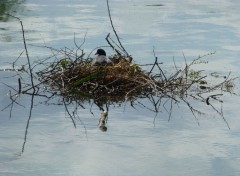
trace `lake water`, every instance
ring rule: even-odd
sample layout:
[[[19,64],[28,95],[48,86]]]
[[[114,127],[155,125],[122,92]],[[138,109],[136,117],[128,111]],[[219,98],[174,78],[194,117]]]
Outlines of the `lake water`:
[[[174,107],[170,121],[168,113],[163,109],[155,118],[155,114],[145,108],[138,106],[134,109],[127,104],[110,107],[107,133],[101,132],[97,127],[100,111],[96,106],[92,109],[94,116],[90,112],[88,104],[85,109],[78,108],[80,120],[76,120],[77,128],[75,129],[63,106],[41,104],[42,99],[35,99],[32,117],[30,123],[24,153],[21,153],[30,105],[30,96],[21,96],[17,101],[25,107],[14,104],[11,118],[9,118],[10,107],[4,111],[0,111],[0,175],[6,176],[15,175],[89,175],[93,176],[120,175],[138,176],[142,175],[187,176],[240,176],[240,122],[239,97],[226,92],[221,98],[223,102],[223,114],[230,127],[230,131],[223,118],[203,103],[197,101],[194,105],[207,114],[195,119],[188,108],[184,104]],[[206,70],[207,73],[216,72],[221,76],[226,76],[230,71],[232,77],[239,76],[240,59],[240,1],[236,0],[209,1],[185,0],[181,1],[173,0],[110,0],[111,13],[114,25],[121,39],[122,43],[138,64],[150,63],[154,62],[153,47],[156,54],[170,72],[169,68],[173,68],[173,56],[179,67],[184,66],[184,54],[188,62],[201,55],[217,51],[214,55],[205,58],[210,63],[196,66],[198,70]],[[45,0],[38,1],[32,0],[0,0],[0,65],[5,68],[9,67],[18,57],[23,50],[21,27],[18,21],[3,14],[3,12],[12,14],[21,18],[23,22],[30,56],[32,62],[50,55],[50,51],[36,46],[50,46],[56,48],[74,48],[74,32],[77,43],[82,43],[86,34],[84,50],[88,55],[94,48],[107,45],[105,38],[109,31],[114,38],[108,16],[106,1],[95,0],[53,0],[49,1]],[[18,88],[17,79],[12,72],[0,72],[0,109],[5,108],[10,102],[7,84],[14,88]],[[234,92],[239,95],[239,79],[236,79]],[[26,63],[26,59],[23,55],[16,63],[21,65]],[[107,54],[112,55],[112,48],[106,47]],[[216,103],[217,108],[221,108],[221,104]],[[215,78],[208,78],[214,82]],[[143,102],[146,106],[149,102]]]

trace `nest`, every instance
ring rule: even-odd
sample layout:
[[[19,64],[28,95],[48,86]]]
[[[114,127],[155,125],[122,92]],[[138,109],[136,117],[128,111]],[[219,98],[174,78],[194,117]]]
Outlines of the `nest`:
[[[89,60],[72,61],[71,59],[61,59],[60,61],[53,63],[46,69],[38,73],[42,83],[43,82],[49,86],[51,90],[55,90],[60,91],[61,95],[64,95],[68,97],[78,96],[83,97],[96,99],[101,97],[109,101],[113,101],[115,102],[122,101],[144,95],[147,93],[152,93],[152,90],[161,85],[161,81],[154,79],[137,64],[134,64],[128,61],[127,58],[121,55],[115,55],[109,59],[114,60],[114,64],[109,66],[92,66]]]
[[[72,50],[67,48],[59,50],[52,48],[50,48],[52,52],[55,51],[52,57],[56,59],[48,65],[44,62],[42,62],[45,67],[42,71],[38,72],[38,77],[41,83],[45,84],[48,89],[52,92],[57,92],[62,96],[70,100],[77,101],[75,100],[88,101],[91,99],[98,101],[102,104],[111,103],[122,102],[130,100],[132,102],[139,98],[149,98],[149,96],[157,96],[158,98],[167,97],[175,100],[176,94],[179,97],[183,97],[186,93],[188,89],[192,87],[192,84],[202,81],[205,77],[197,76],[191,79],[190,71],[190,67],[196,63],[202,58],[212,54],[212,53],[205,55],[194,60],[190,64],[186,64],[184,69],[178,69],[175,64],[175,72],[167,76],[166,76],[161,67],[161,63],[158,62],[158,58],[156,57],[154,52],[155,59],[154,63],[147,64],[144,66],[150,66],[151,70],[147,71],[143,69],[145,67],[134,63],[132,58],[118,40],[120,45],[116,45],[116,42],[111,39],[109,33],[106,38],[106,40],[110,47],[117,53],[110,58],[114,64],[110,66],[91,66],[91,58],[84,59],[84,53],[80,46],[75,43],[77,50]],[[79,56],[79,51],[81,51],[81,55]]]

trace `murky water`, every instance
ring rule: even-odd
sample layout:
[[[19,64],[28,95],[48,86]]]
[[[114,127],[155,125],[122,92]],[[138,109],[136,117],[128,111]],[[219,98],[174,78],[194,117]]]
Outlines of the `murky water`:
[[[90,112],[88,108],[79,110],[80,121],[78,121],[76,130],[65,112],[63,106],[47,106],[39,103],[40,99],[36,99],[33,114],[28,131],[28,135],[25,152],[21,154],[22,147],[29,109],[30,97],[20,97],[19,103],[25,107],[14,105],[11,119],[9,116],[9,108],[0,112],[0,175],[127,175],[188,175],[223,176],[227,175],[236,176],[240,174],[240,154],[239,97],[226,93],[222,98],[224,115],[231,129],[229,130],[224,120],[201,103],[196,103],[206,114],[196,120],[185,106],[175,107],[170,120],[167,112],[163,110],[156,118],[154,113],[140,107],[135,110],[126,105],[112,107],[109,113],[108,132],[103,134],[97,127],[98,119],[100,112],[97,108],[93,108],[94,117]],[[174,0],[162,1],[152,0],[148,1],[140,0],[110,0],[112,19],[124,46],[138,63],[149,63],[154,61],[153,52],[153,46],[158,57],[167,65],[172,65],[173,56],[180,66],[184,64],[183,53],[188,61],[206,53],[217,51],[214,55],[207,57],[209,64],[198,65],[208,72],[218,71],[223,77],[231,71],[233,76],[239,76],[240,36],[240,2],[236,0],[212,1],[178,1]],[[66,47],[74,48],[74,37],[79,44],[83,42],[86,33],[86,38],[83,48],[88,55],[96,46],[107,46],[105,38],[109,32],[113,35],[107,12],[106,1],[74,0],[70,1],[60,0],[45,1],[24,0],[0,0],[0,63],[1,67],[8,67],[19,55],[23,50],[21,27],[17,20],[3,15],[3,11],[20,17],[23,21],[31,62],[49,55],[51,51],[31,45],[50,46],[57,48]],[[17,88],[17,77],[13,77],[13,72],[0,72],[0,82]],[[1,110],[10,103],[9,96],[9,87],[0,83],[0,104]],[[19,66],[26,62],[26,58],[22,56],[17,62]],[[239,94],[239,81],[237,79],[235,92]],[[108,54],[112,53],[111,48],[105,48]]]

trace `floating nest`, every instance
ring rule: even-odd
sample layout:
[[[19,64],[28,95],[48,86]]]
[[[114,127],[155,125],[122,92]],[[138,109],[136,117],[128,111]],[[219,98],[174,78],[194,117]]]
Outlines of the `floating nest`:
[[[162,85],[162,81],[156,79],[152,77],[150,73],[145,71],[137,64],[132,63],[124,56],[116,54],[109,59],[114,60],[114,64],[109,66],[92,66],[90,60],[84,60],[82,59],[78,61],[69,58],[62,59],[57,62],[51,63],[51,65],[38,73],[40,80],[46,84],[52,90],[60,91],[60,94],[69,97],[75,97],[77,96],[83,99],[86,98],[98,99],[100,98],[106,101],[112,101],[116,102],[123,101],[135,98],[141,96],[154,93],[153,90],[161,90]]]
[[[114,64],[110,66],[91,66],[91,59],[73,59],[69,57],[53,62],[43,70],[37,73],[41,82],[45,84],[52,91],[60,92],[60,95],[72,100],[86,100],[93,99],[102,103],[111,102],[116,102],[133,101],[137,99],[146,97],[150,95],[167,96],[168,98],[173,96],[173,91],[176,91],[184,93],[189,86],[182,73],[186,71],[177,72],[174,76],[167,79],[162,70],[156,58],[155,63],[151,64],[151,68],[150,71],[143,70],[139,65],[129,61],[128,57],[120,54],[116,54],[109,58],[114,61]]]

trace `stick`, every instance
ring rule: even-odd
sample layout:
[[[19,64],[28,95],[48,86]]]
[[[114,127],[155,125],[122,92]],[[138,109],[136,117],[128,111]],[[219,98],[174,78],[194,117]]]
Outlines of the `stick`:
[[[19,77],[18,80],[19,88],[18,93],[21,94],[21,79]]]
[[[30,73],[31,83],[33,90],[35,90],[33,79],[33,75],[32,71],[31,64],[28,52],[27,46],[26,44],[25,33],[24,29],[23,24],[20,18],[17,17],[10,14],[7,14],[10,16],[16,19],[20,22],[22,31],[22,35],[24,44],[25,51],[28,63]]]
[[[32,115],[33,106],[34,100],[34,95],[32,95],[31,98],[31,104],[29,112],[29,114],[26,127],[25,130],[24,141],[22,147],[22,153],[24,153],[25,147],[27,141],[27,137],[28,131],[29,126]]]
[[[121,53],[116,49],[115,48],[111,43],[109,40],[110,33],[109,32],[106,38],[105,38],[107,42],[114,51],[117,52],[118,55],[121,55]]]
[[[108,0],[107,1],[107,5],[109,18],[111,23],[112,28],[117,39],[121,47],[121,48],[127,56],[129,56],[128,52],[127,52],[121,43],[121,42],[117,33],[114,27],[113,22],[111,16],[109,4]]]

